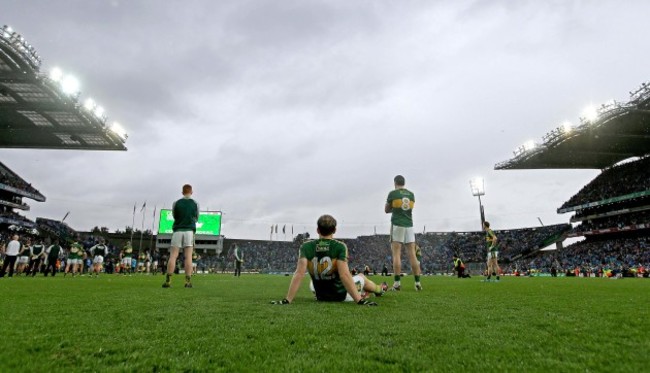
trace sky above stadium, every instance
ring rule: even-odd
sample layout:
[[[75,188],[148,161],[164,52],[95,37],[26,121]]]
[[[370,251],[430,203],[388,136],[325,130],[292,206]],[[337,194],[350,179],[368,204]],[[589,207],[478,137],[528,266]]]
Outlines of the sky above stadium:
[[[201,208],[224,211],[223,234],[235,238],[268,239],[271,225],[287,226],[287,231],[315,233],[315,220],[323,213],[333,214],[339,221],[339,238],[388,232],[389,222],[382,209],[395,174],[403,174],[417,198],[414,213],[416,231],[461,231],[479,229],[478,201],[470,193],[469,180],[477,175],[486,179],[485,211],[496,229],[525,227],[568,222],[569,216],[556,214],[556,209],[597,174],[598,170],[548,170],[494,171],[494,164],[512,157],[512,150],[528,140],[537,139],[566,120],[576,122],[585,106],[629,98],[628,92],[648,79],[647,16],[650,12],[648,1],[487,1],[164,1],[55,1],[1,0],[1,21],[21,33],[43,58],[43,72],[57,66],[81,80],[82,98],[92,97],[105,107],[110,120],[117,120],[128,130],[127,152],[0,150],[0,159],[49,198],[45,203],[32,202],[27,217],[63,218],[76,230],[88,230],[97,225],[119,230],[132,224],[133,205],[137,205],[136,228],[142,224],[141,208],[146,200],[145,228],[152,227],[153,208],[170,207],[185,182],[193,185]]]

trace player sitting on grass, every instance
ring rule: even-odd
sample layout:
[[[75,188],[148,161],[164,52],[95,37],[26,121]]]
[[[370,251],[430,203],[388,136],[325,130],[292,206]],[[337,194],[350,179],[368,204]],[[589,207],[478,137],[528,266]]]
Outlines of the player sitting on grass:
[[[346,301],[353,301],[360,305],[376,306],[377,303],[369,301],[360,295],[361,290],[372,292],[378,297],[385,293],[387,286],[385,282],[378,286],[362,275],[351,276],[348,265],[348,250],[344,243],[333,239],[333,235],[336,231],[336,221],[331,215],[322,215],[317,222],[318,240],[308,241],[301,246],[296,270],[291,281],[287,296],[281,301],[273,301],[272,304],[288,304],[292,302],[301,284],[306,271],[309,271],[313,284],[317,300],[337,302]]]

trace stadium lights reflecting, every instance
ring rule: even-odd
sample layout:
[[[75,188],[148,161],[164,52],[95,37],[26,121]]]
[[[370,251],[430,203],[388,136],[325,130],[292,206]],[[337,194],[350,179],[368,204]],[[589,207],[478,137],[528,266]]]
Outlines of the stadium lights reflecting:
[[[473,196],[478,196],[485,195],[484,179],[480,177],[476,177],[470,180],[470,185],[471,191]]]
[[[530,141],[526,141],[523,145],[524,150],[527,151],[534,149],[536,146],[535,142],[532,140],[528,140]]]
[[[69,75],[66,75],[61,81],[61,88],[63,92],[69,95],[75,95],[79,93],[80,85],[79,81],[74,77]]]
[[[84,101],[84,105],[83,105],[85,109],[92,112],[95,108],[97,106],[93,99],[91,98],[89,98]]]
[[[97,117],[100,118],[102,118],[104,114],[104,108],[100,106],[97,106],[94,110],[93,114]]]
[[[561,127],[564,133],[568,133],[572,131],[574,127],[572,123],[568,121],[564,121],[566,122],[563,122],[562,127]]]
[[[56,82],[60,82],[61,78],[63,77],[63,73],[61,69],[57,67],[55,67],[50,71],[50,75],[49,76],[52,81]]]
[[[127,134],[124,128],[117,122],[113,122],[113,123],[110,128],[110,130],[120,137],[124,139],[125,139],[127,138]]]
[[[598,119],[599,115],[597,109],[594,105],[591,105],[584,109],[582,115],[587,121],[592,122],[596,121]]]

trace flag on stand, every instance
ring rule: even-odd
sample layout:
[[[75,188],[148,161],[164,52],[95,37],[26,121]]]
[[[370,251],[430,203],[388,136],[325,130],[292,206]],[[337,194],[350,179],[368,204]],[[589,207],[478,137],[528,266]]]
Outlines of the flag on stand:
[[[68,216],[70,213],[70,211],[68,211],[65,215],[61,221],[61,222],[65,221],[65,220]]]
[[[140,212],[141,212],[145,209],[146,205],[146,201],[145,201],[142,206]]]
[[[284,225],[282,230],[283,234],[286,234],[286,224]]]

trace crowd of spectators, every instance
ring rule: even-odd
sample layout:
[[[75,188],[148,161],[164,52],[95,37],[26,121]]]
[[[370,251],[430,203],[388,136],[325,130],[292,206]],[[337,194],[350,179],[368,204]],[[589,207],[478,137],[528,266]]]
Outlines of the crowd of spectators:
[[[4,218],[5,219],[0,219],[6,222],[12,221],[16,221],[30,227],[34,226],[34,222],[33,222],[26,217],[19,214],[10,210],[6,210],[4,211],[0,211],[0,218]]]
[[[244,257],[246,270],[262,272],[290,272],[294,270],[298,256],[299,243],[286,241],[252,241],[239,240],[228,244],[220,255],[204,256],[199,262],[199,267],[206,267],[213,272],[233,270],[234,261],[232,244],[237,244]],[[481,232],[435,233],[416,234],[416,240],[421,249],[422,257],[421,262],[423,273],[447,272],[453,266],[452,255],[458,253],[465,262],[485,263],[486,254],[485,234]],[[496,231],[498,237],[501,256],[505,260],[542,247],[553,242],[570,229],[570,225],[562,224],[536,228]],[[374,272],[382,272],[383,268],[393,269],[389,235],[373,235],[341,240],[348,246],[350,267],[360,272],[367,266]],[[410,265],[406,257],[406,251],[402,250],[403,271],[410,271]]]
[[[524,273],[535,272],[549,273],[553,271],[562,272],[573,272],[577,269],[582,273],[601,273],[607,270],[625,272],[632,268],[650,268],[650,237],[636,237],[632,238],[621,238],[605,240],[588,240],[576,243],[559,250],[538,252],[534,257],[518,261],[503,269],[512,273],[516,270]]]
[[[77,235],[76,231],[71,228],[63,222],[51,219],[43,218],[37,218],[36,221],[38,228],[51,234],[63,240],[74,239]]]
[[[579,233],[594,230],[617,228],[620,229],[628,226],[640,224],[650,224],[650,210],[640,211],[640,212],[624,214],[584,221],[581,224],[574,228],[574,231]]]
[[[0,163],[0,183],[10,187],[17,188],[15,189],[26,191],[33,194],[40,194],[38,190],[37,190],[13,172],[7,168],[4,164]]]
[[[563,208],[578,206],[592,202],[600,201],[614,197],[642,191],[650,190],[650,156],[636,161],[626,163],[609,168],[604,171],[561,206]]]

